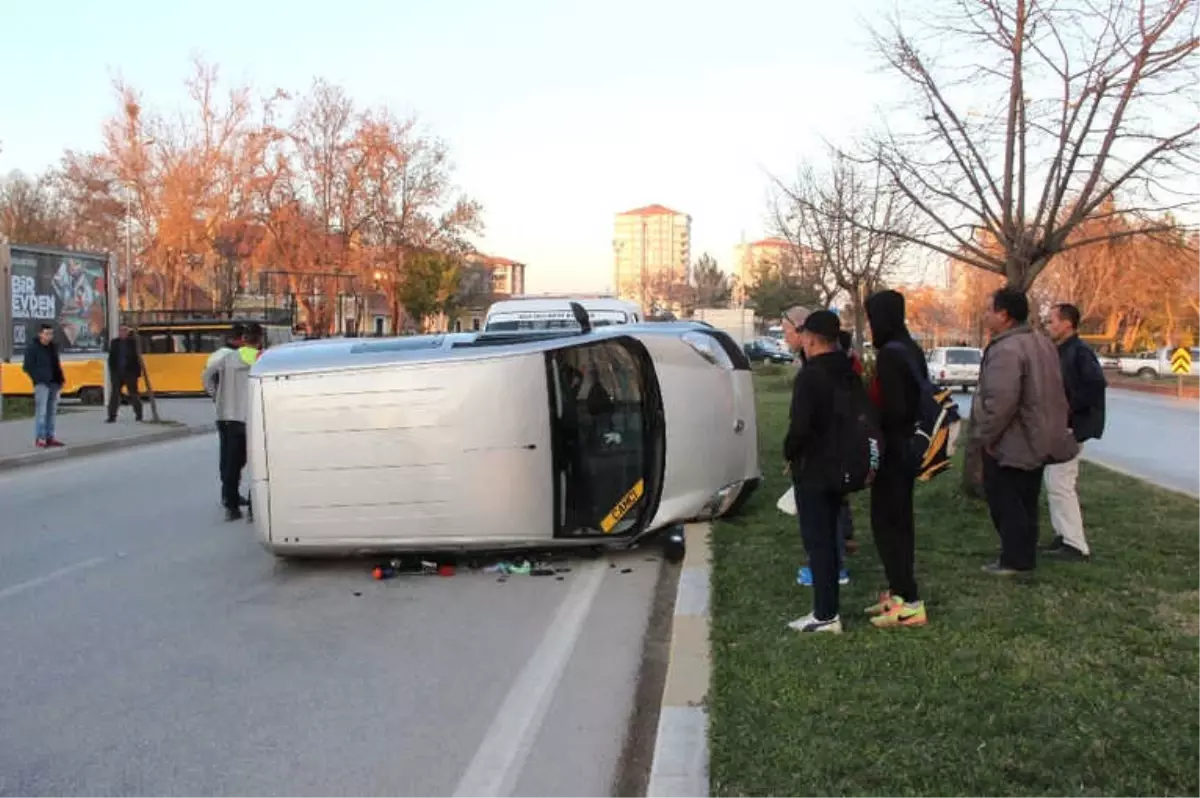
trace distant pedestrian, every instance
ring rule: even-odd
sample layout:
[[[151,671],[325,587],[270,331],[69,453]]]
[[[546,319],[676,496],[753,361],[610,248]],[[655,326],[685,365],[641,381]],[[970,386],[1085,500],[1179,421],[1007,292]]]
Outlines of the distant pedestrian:
[[[231,521],[243,518],[241,507],[247,503],[241,498],[240,487],[241,472],[247,461],[246,421],[249,402],[249,373],[260,352],[261,332],[252,327],[247,330],[240,346],[235,352],[213,359],[203,372],[202,379],[206,390],[215,397],[221,457],[222,502],[226,511],[226,520]]]
[[[872,531],[889,587],[867,611],[876,627],[924,626],[927,622],[926,608],[919,595],[915,572],[915,540],[914,491],[916,476],[906,457],[920,410],[921,380],[928,377],[925,355],[906,328],[905,296],[895,291],[883,290],[870,297],[864,302],[877,360],[869,394],[879,411],[884,444],[882,463],[871,489],[870,510]]]
[[[985,325],[991,335],[981,366],[979,385],[972,407],[970,430],[982,449],[984,488],[992,520],[1000,537],[999,559],[983,568],[986,572],[1003,577],[1035,569],[1038,534],[1039,497],[1046,464],[1068,462],[1078,454],[1078,445],[1068,431],[1068,406],[1059,355],[1052,341],[1028,326],[1029,306],[1025,293],[1006,288],[996,291],[985,314]]]
[[[119,329],[119,336],[110,343],[107,361],[110,380],[110,391],[107,410],[107,423],[115,423],[118,413],[122,391],[124,390],[138,422],[142,421],[143,416],[138,384],[142,372],[136,339],[130,326],[122,325]]]
[[[53,342],[54,328],[49,324],[41,324],[35,340],[26,345],[23,363],[23,370],[33,383],[35,404],[35,445],[40,448],[56,448],[65,445],[55,437],[55,427],[58,404],[65,379],[57,347]]]
[[[804,633],[829,632],[842,632],[839,608],[839,577],[842,555],[838,540],[838,517],[844,494],[845,443],[857,432],[842,421],[859,418],[854,411],[865,412],[870,410],[863,385],[838,341],[840,326],[837,316],[830,311],[822,310],[807,315],[797,334],[806,358],[806,364],[796,377],[793,389],[789,425],[783,448],[793,481],[800,532],[812,574],[813,606],[811,613],[790,623],[789,628]]]
[[[1058,304],[1051,312],[1047,328],[1051,338],[1057,344],[1064,386],[1068,403],[1069,426],[1075,439],[1082,447],[1086,441],[1101,438],[1104,430],[1107,381],[1096,353],[1078,337],[1079,309],[1072,304]],[[1052,525],[1056,534],[1045,550],[1047,554],[1066,559],[1084,561],[1090,559],[1090,548],[1085,535],[1077,490],[1079,460],[1078,456],[1064,463],[1047,465],[1044,478]]]

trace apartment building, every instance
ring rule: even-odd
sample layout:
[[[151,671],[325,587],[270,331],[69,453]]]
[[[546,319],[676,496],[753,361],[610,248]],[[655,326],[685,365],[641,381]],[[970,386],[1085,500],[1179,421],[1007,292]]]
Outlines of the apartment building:
[[[665,299],[669,301],[670,287],[688,283],[691,258],[691,217],[687,214],[656,204],[616,214],[614,226],[614,283],[618,297],[641,303],[644,311],[650,312]]]

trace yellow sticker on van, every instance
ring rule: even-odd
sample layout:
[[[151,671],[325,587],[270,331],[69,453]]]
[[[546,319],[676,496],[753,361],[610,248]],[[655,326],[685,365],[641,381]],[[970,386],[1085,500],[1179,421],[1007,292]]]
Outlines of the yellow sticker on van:
[[[623,496],[601,522],[601,530],[606,534],[610,533],[627,513],[634,507],[644,494],[644,479],[639,479],[635,485]]]

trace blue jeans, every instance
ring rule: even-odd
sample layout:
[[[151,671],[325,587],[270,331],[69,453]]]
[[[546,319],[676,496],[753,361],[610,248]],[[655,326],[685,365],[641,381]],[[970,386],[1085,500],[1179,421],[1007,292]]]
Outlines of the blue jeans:
[[[54,437],[56,417],[61,386],[47,383],[39,383],[34,386],[35,410],[35,439],[40,440],[47,440]]]

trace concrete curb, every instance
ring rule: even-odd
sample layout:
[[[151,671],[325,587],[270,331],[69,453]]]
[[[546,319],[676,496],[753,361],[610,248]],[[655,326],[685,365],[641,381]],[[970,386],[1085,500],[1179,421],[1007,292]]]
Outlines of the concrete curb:
[[[193,435],[209,433],[216,430],[215,421],[197,425],[170,427],[145,433],[108,440],[67,446],[59,449],[43,450],[0,457],[0,471],[4,471],[66,459],[99,454],[126,448],[187,437]]]
[[[710,584],[711,564],[709,524],[691,524],[686,527],[686,553],[678,584],[671,635],[669,665],[665,681],[647,795],[651,798],[686,796],[701,798],[709,795],[709,766],[707,701],[710,677]]]

